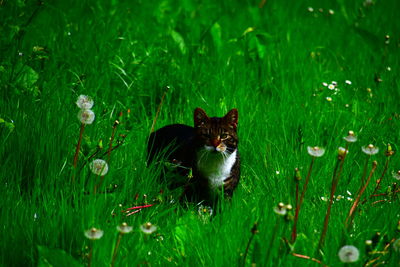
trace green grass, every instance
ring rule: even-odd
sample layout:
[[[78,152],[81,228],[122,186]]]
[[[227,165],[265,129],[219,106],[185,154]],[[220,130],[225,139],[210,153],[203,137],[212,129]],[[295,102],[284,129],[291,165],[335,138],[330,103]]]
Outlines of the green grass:
[[[350,229],[344,232],[344,222],[353,202],[343,199],[334,203],[323,255],[316,253],[327,205],[320,197],[329,195],[338,146],[345,146],[344,137],[350,129],[356,132],[359,141],[350,146],[336,194],[355,198],[360,184],[366,155],[361,152],[361,147],[373,142],[381,151],[371,158],[379,164],[363,198],[371,194],[383,170],[386,144],[390,143],[396,151],[400,143],[399,126],[400,22],[397,18],[400,5],[397,0],[372,1],[374,5],[364,6],[362,1],[293,1],[289,4],[283,1],[270,1],[260,10],[258,1],[200,1],[194,0],[128,1],[44,1],[41,5],[35,1],[0,1],[0,119],[0,201],[0,265],[5,266],[73,266],[69,260],[85,266],[91,244],[82,233],[93,226],[104,230],[104,237],[93,243],[92,266],[106,266],[110,264],[118,233],[115,227],[125,221],[135,230],[122,238],[115,266],[157,265],[176,266],[241,266],[254,222],[258,222],[258,232],[251,241],[246,259],[247,267],[253,262],[260,266],[296,266],[318,264],[293,256],[292,252],[316,258],[330,266],[339,266],[338,250],[345,244],[355,245],[360,251],[359,266],[374,259],[395,267],[400,257],[391,246],[384,248],[389,242],[399,238],[399,197],[377,197],[360,206]],[[241,182],[230,203],[222,203],[222,210],[209,221],[199,218],[195,204],[186,207],[170,200],[179,198],[179,190],[171,191],[157,180],[159,170],[154,166],[146,167],[146,141],[166,86],[170,87],[156,123],[156,128],[173,123],[192,124],[192,112],[200,106],[211,115],[222,116],[233,106],[239,109],[239,147],[242,159]],[[303,185],[311,159],[306,146],[326,147],[325,156],[316,159],[299,218],[298,239],[290,251],[283,239],[290,239],[293,222],[278,218],[272,209],[280,202],[294,204],[294,168],[300,167]],[[101,154],[107,151],[113,123],[123,111],[113,145],[125,135],[123,145],[111,152],[110,169],[101,188],[118,185],[113,192],[106,194],[84,194],[100,179],[91,173],[86,163],[101,139],[104,147]],[[93,110],[96,115],[95,123],[86,126],[77,171],[73,167],[73,158],[79,135],[78,107],[74,103],[80,94],[90,95],[96,101]],[[399,168],[399,156],[394,154],[379,192],[384,193],[395,181],[390,174]],[[127,218],[121,210],[144,203],[158,203]],[[148,221],[158,226],[157,232],[145,237],[138,228]],[[340,91],[335,95],[321,83],[337,81]],[[385,251],[381,254],[369,253],[364,241],[374,239],[373,251]],[[77,182],[73,187],[70,179],[74,174]],[[390,42],[385,45],[385,35],[390,35]],[[372,204],[381,199],[393,200]]]

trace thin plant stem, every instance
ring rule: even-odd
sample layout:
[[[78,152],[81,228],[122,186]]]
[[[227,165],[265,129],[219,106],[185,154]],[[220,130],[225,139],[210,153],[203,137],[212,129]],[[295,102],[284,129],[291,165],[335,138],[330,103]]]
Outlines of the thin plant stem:
[[[302,193],[301,194],[300,199],[297,203],[296,208],[294,222],[291,238],[291,242],[293,243],[296,241],[297,235],[297,226],[298,218],[301,206],[304,199],[305,191],[306,193],[308,183],[310,178],[313,166],[315,159],[315,157],[312,157],[312,161],[311,161],[308,173],[304,184]]]
[[[366,175],[367,173],[368,163],[371,156],[367,156],[363,171],[363,174],[361,180],[362,185],[364,184]]]
[[[331,191],[327,209],[324,221],[323,228],[320,238],[318,246],[317,251],[321,250],[323,248],[327,231],[328,227],[331,210],[331,209],[333,202],[334,194],[336,190],[338,182],[338,176],[336,179],[336,174],[339,167],[340,163],[343,160],[338,159],[335,165],[334,171],[333,173]]]
[[[112,261],[111,262],[111,267],[114,267],[116,258],[117,256],[118,250],[123,234],[121,233],[119,233],[118,237],[113,253]]]
[[[385,163],[384,169],[381,175],[381,176],[377,181],[376,187],[375,188],[373,192],[370,196],[369,198],[372,198],[376,193],[379,190],[380,186],[380,185],[387,171],[390,160],[390,158],[392,157],[388,156]]]
[[[324,221],[323,228],[319,242],[317,252],[323,248],[328,228],[331,211],[331,208],[333,204],[333,201],[334,195],[338,185],[342,169],[343,169],[344,161],[346,157],[348,149],[348,143],[346,143],[346,148],[345,148],[343,156],[338,155],[338,159],[335,166],[332,178],[332,185],[331,190],[330,197]],[[339,171],[337,175],[337,170],[339,166]]]
[[[360,201],[362,195],[366,189],[374,172],[375,172],[377,166],[377,162],[375,161],[374,161],[369,175],[366,182],[365,183],[360,189],[356,199],[353,204],[345,221],[345,227],[347,230],[352,223],[354,216],[355,212]]]
[[[74,156],[73,165],[75,169],[77,166],[78,157],[81,145],[83,134],[85,126],[85,125],[86,124],[82,123],[80,128],[80,132],[78,142],[76,149],[76,151]]]
[[[165,97],[169,89],[169,86],[166,86],[165,90],[162,96],[159,104],[157,110],[155,117],[153,120],[152,126],[151,127],[151,131],[150,131],[151,133],[154,132],[155,125],[162,107]]]
[[[271,250],[272,250],[274,246],[273,247],[277,234],[281,219],[280,217],[282,216],[278,215],[277,218],[275,225],[273,229],[273,233],[271,238],[270,243],[267,250],[266,260],[267,264],[270,256]]]
[[[246,262],[246,260],[250,246],[254,237],[258,232],[257,227],[257,223],[258,222],[254,223],[253,228],[252,226],[251,233],[252,233],[251,237],[250,237],[245,250],[243,261],[243,266],[245,266]]]
[[[326,265],[317,259],[313,258],[309,256],[304,255],[292,252],[291,255],[292,255],[299,258],[310,260],[324,266],[328,266]]]
[[[90,267],[92,262],[93,248],[93,242],[91,242],[90,247],[90,249],[88,257],[88,267]]]

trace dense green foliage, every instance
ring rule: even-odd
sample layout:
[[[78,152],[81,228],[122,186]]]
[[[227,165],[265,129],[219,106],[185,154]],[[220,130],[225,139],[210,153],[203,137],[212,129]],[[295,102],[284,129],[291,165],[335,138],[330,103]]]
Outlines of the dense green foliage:
[[[255,263],[261,266],[293,266],[318,264],[310,260],[297,257],[293,253],[311,256],[332,267],[341,264],[337,253],[343,245],[355,245],[360,251],[359,265],[375,260],[395,265],[400,257],[391,244],[400,237],[398,226],[400,213],[398,193],[392,175],[400,166],[399,154],[393,154],[378,192],[385,195],[369,198],[384,170],[386,144],[390,143],[395,151],[400,144],[399,123],[400,21],[397,14],[400,7],[398,0],[367,1],[267,1],[261,8],[258,1],[167,0],[147,1],[38,1],[0,0],[0,183],[0,266],[60,266],[87,265],[89,249],[93,247],[92,266],[106,266],[110,264],[118,234],[116,226],[125,221],[134,228],[133,232],[123,236],[117,253],[116,266],[156,265],[175,265],[232,266]],[[172,123],[191,124],[194,107],[202,107],[209,115],[221,116],[232,107],[238,108],[242,180],[232,200],[221,204],[221,210],[210,219],[201,217],[195,204],[178,204],[179,190],[169,190],[157,180],[160,170],[154,166],[146,167],[146,142],[163,95],[168,87],[155,128]],[[280,202],[295,204],[294,168],[300,168],[303,185],[311,159],[306,146],[326,147],[325,156],[315,159],[310,181],[299,216],[297,242],[288,246],[293,223],[275,214],[273,208]],[[334,202],[323,254],[316,251],[322,228],[329,196],[338,147],[346,145],[343,138],[350,129],[356,133],[358,141],[350,145],[336,193],[344,197]],[[355,214],[353,224],[345,231],[344,223],[360,187],[366,158],[360,147],[371,143],[381,149],[368,163],[367,175],[374,159],[378,166]],[[92,96],[95,121],[85,127],[77,167],[73,168],[73,159],[79,137],[80,125],[76,100],[80,94]],[[106,159],[115,119],[120,121],[113,139],[108,171],[97,194],[93,195],[93,187],[100,179],[87,168],[94,157]],[[92,242],[85,238],[84,231],[92,227],[103,229],[104,237]],[[156,204],[128,217],[122,210],[147,203]],[[158,227],[156,232],[146,237],[139,226],[149,221]],[[338,90],[330,90],[321,83],[336,81]],[[256,221],[258,232],[252,237],[251,229]],[[373,245],[366,246],[365,240],[373,240]],[[100,139],[104,147],[98,152]]]

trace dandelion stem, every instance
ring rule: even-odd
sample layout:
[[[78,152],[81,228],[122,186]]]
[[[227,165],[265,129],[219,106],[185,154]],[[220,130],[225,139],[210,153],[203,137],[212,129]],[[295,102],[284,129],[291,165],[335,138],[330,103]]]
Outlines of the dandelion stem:
[[[76,151],[74,156],[73,165],[75,169],[77,167],[77,163],[79,152],[80,151],[81,143],[82,139],[85,126],[85,125],[86,124],[82,123],[80,128],[80,132],[78,142],[76,149]]]
[[[270,243],[267,250],[266,260],[267,264],[270,256],[270,253],[273,247],[277,235],[278,229],[280,224],[281,216],[277,216],[277,220],[274,227],[273,232],[273,234],[271,238]]]
[[[93,242],[91,242],[90,247],[90,249],[88,257],[88,267],[92,266],[91,265],[93,252]]]
[[[254,236],[258,233],[257,226],[257,222],[255,222],[251,230],[252,235],[251,236],[249,239],[249,240],[246,247],[243,259],[243,266],[247,265],[246,264],[246,260],[251,243],[254,238]]]
[[[113,147],[113,142],[115,137],[115,133],[117,129],[118,124],[119,126],[119,122],[117,119],[114,123],[110,139],[108,151],[107,149],[107,163],[109,163],[112,149]]]
[[[346,148],[345,148],[343,156],[338,155],[338,159],[335,166],[332,178],[332,185],[331,190],[330,197],[324,221],[323,228],[319,242],[317,251],[322,250],[324,244],[329,222],[334,195],[339,181],[342,169],[343,169],[344,161],[346,157],[348,149],[348,143],[346,143]],[[339,166],[339,171],[337,175],[337,170]]]
[[[118,249],[122,238],[122,235],[124,234],[120,233],[119,233],[117,241],[114,249],[111,265],[111,267],[114,267],[116,258],[117,256]]]
[[[339,165],[342,160],[338,159],[335,165],[334,171],[333,173],[331,191],[327,209],[324,221],[323,228],[320,238],[318,246],[317,251],[321,250],[323,248],[327,231],[328,227],[331,210],[332,205],[333,203],[334,193],[335,193],[338,182],[338,176],[336,179],[337,168],[338,170]]]
[[[380,186],[380,185],[388,168],[388,167],[390,160],[391,156],[387,157],[385,164],[384,169],[381,175],[381,176],[377,181],[377,182],[376,186],[373,192],[370,196],[369,198],[372,198],[376,193],[379,190]]]
[[[362,195],[366,189],[374,172],[375,172],[377,166],[377,162],[375,160],[372,165],[372,168],[366,182],[362,186],[360,189],[356,199],[353,204],[345,221],[345,228],[348,229],[351,224],[353,220],[355,211],[360,201]]]
[[[291,238],[292,243],[294,243],[296,241],[297,235],[297,226],[298,218],[301,206],[304,199],[305,191],[306,193],[308,183],[311,175],[311,173],[315,159],[315,157],[312,157],[312,161],[311,161],[308,173],[304,184],[302,193],[301,194],[300,199],[296,204],[296,208],[294,222]]]
[[[363,174],[361,180],[361,184],[363,185],[365,181],[365,177],[367,172],[368,164],[369,160],[371,156],[367,156],[363,171]]]
[[[328,266],[326,265],[317,259],[313,258],[309,256],[304,255],[292,252],[291,255],[292,255],[299,258],[310,260],[324,266]]]

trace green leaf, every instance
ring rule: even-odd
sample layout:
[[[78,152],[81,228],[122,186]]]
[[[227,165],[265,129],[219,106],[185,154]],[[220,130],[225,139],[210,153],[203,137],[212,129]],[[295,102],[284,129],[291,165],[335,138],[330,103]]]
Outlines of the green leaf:
[[[59,267],[72,267],[83,266],[72,257],[71,255],[60,249],[52,249],[42,246],[38,246],[39,256],[38,267],[52,267],[50,266]]]
[[[186,47],[185,42],[181,34],[177,32],[172,30],[171,32],[171,36],[175,42],[178,46],[182,54],[186,54]]]

